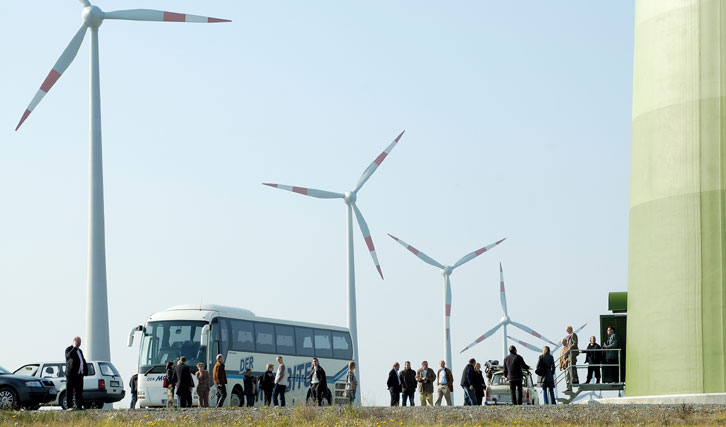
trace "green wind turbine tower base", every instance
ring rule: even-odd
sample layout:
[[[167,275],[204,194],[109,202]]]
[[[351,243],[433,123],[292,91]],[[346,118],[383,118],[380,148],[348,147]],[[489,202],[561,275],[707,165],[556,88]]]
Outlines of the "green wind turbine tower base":
[[[632,140],[628,288],[628,310],[626,396],[716,393],[726,393],[726,2],[718,0],[636,0],[632,121]]]

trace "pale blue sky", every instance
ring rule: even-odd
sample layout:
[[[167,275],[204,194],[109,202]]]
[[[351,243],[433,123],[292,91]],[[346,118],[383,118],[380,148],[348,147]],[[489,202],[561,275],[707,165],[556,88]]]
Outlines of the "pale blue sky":
[[[567,324],[591,323],[581,336],[597,334],[598,315],[607,312],[607,292],[627,288],[627,236],[632,72],[633,2],[508,1],[212,2],[159,0],[97,3],[104,10],[144,7],[233,19],[233,23],[211,25],[106,21],[100,32],[108,280],[113,360],[127,379],[135,368],[137,348],[125,348],[128,330],[154,312],[181,303],[216,302],[248,308],[260,316],[342,325],[346,324],[345,208],[341,201],[315,200],[261,186],[261,182],[277,182],[344,192],[351,189],[370,162],[405,128],[405,136],[359,194],[359,205],[371,229],[385,277],[381,282],[356,229],[356,254],[359,334],[364,403],[386,404],[385,376],[393,361],[443,359],[443,297],[441,275],[385,235],[394,234],[443,263],[452,263],[468,252],[506,236],[505,243],[453,273],[452,343],[456,378],[467,358],[501,358],[502,333],[461,355],[457,352],[499,321],[498,261],[504,265],[511,317],[556,340]],[[0,287],[3,301],[0,364],[11,370],[29,361],[59,359],[73,336],[84,332],[87,249],[88,151],[88,39],[78,57],[19,131],[13,131],[27,104],[80,24],[81,4],[71,1],[0,3],[0,41],[0,194]],[[535,362],[535,354],[524,349],[525,360]]]

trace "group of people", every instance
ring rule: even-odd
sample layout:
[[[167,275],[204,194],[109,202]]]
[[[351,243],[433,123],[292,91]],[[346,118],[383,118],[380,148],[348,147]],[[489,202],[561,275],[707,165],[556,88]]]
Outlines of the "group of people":
[[[281,356],[276,356],[278,366],[275,372],[273,364],[267,364],[266,369],[260,376],[254,376],[251,369],[246,369],[242,380],[239,406],[246,406],[251,407],[262,398],[265,406],[286,406],[285,395],[288,384],[288,371]],[[175,367],[171,361],[167,363],[163,386],[168,389],[167,407],[175,407],[175,394],[178,398],[180,408],[191,407],[194,384],[191,372],[186,364],[186,358],[182,356]],[[310,403],[320,406],[327,397],[330,405],[331,394],[327,386],[327,375],[316,357],[312,357],[312,370],[306,377],[310,384],[308,394]],[[227,399],[227,380],[224,355],[218,354],[212,373],[211,380],[216,386],[215,407],[222,407]],[[199,407],[209,407],[209,395],[211,387],[210,376],[203,363],[198,363],[195,375],[197,379],[196,389]],[[345,394],[351,404],[355,399],[358,383],[354,372],[355,368],[355,362],[350,361],[346,379]],[[131,409],[135,407],[136,375],[131,379],[132,397]]]
[[[415,392],[419,392],[421,406],[440,406],[444,398],[448,406],[452,406],[451,395],[453,391],[454,379],[450,369],[446,367],[446,363],[442,359],[439,369],[435,372],[429,366],[427,361],[423,361],[420,368],[414,371],[409,360],[405,362],[404,369],[400,371],[400,364],[396,362],[389,373],[387,383],[387,387],[391,397],[390,406],[398,406],[402,398],[402,406],[415,406],[414,401]],[[477,390],[484,386],[484,381],[482,376],[480,381],[481,387],[477,385]],[[434,404],[434,389],[436,393],[436,401]]]
[[[453,376],[443,360],[437,372],[430,368],[427,361],[423,361],[419,370],[412,370],[410,361],[406,361],[402,371],[398,362],[394,363],[388,375],[387,388],[390,394],[390,405],[414,406],[414,395],[418,391],[421,405],[441,406],[443,398],[450,407],[453,389]],[[545,404],[555,404],[555,375],[557,366],[565,375],[566,391],[572,391],[572,384],[579,384],[576,363],[579,352],[578,337],[571,326],[566,326],[566,337],[562,339],[562,348],[557,363],[548,346],[544,346],[535,369],[539,384],[543,390]],[[600,364],[610,365],[603,367],[603,382],[619,382],[619,359],[618,355],[619,343],[614,329],[611,325],[607,331],[608,335],[607,342],[600,347],[594,336],[590,338],[590,343],[585,351],[588,370],[586,383],[590,383],[594,376],[597,384],[601,382]],[[509,355],[503,360],[503,375],[509,384],[512,404],[522,405],[524,373],[531,369],[517,352],[516,346],[509,346]],[[460,384],[464,391],[464,405],[482,405],[487,386],[484,374],[481,369],[481,365],[471,358],[462,373]],[[436,389],[436,402],[432,399]]]
[[[239,406],[245,406],[252,407],[262,394],[264,405],[285,406],[285,392],[288,382],[288,373],[282,357],[277,357],[278,367],[277,372],[273,373],[274,364],[267,364],[265,372],[256,377],[249,368],[245,370],[241,387],[241,392]],[[192,392],[195,387],[191,372],[186,363],[186,357],[182,356],[175,367],[172,361],[166,363],[166,374],[163,380],[163,387],[167,389],[167,407],[175,407],[175,396],[178,396],[179,408],[192,407]],[[227,379],[224,355],[218,354],[213,368],[211,378],[203,363],[197,363],[197,370],[194,374],[197,379],[196,390],[199,407],[209,407],[209,396],[212,382],[216,387],[214,407],[222,407],[227,399]],[[131,407],[133,409],[135,402],[136,381],[135,374],[131,381],[132,402]]]

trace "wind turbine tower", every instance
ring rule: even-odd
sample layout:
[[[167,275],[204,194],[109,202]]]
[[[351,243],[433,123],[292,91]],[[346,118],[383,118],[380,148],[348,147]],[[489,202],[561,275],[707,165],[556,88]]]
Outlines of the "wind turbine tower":
[[[353,358],[358,370],[359,386],[360,391],[360,367],[358,353],[357,315],[356,306],[355,278],[353,226],[352,218],[354,214],[375,266],[382,280],[384,277],[376,253],[369,228],[361,212],[356,204],[358,192],[382,163],[399,141],[405,131],[402,131],[388,146],[365,170],[353,189],[345,194],[322,190],[281,184],[263,183],[264,185],[312,197],[323,199],[342,199],[347,207],[347,235],[348,305],[348,326],[353,342]],[[360,405],[361,394],[359,390],[356,394],[356,404]]]
[[[147,9],[139,9],[105,12],[87,0],[80,0],[83,5],[82,24],[53,67],[23,114],[15,130],[17,131],[73,61],[76,56],[88,30],[91,34],[90,53],[91,70],[90,83],[90,184],[89,211],[89,257],[86,314],[86,357],[90,360],[111,360],[110,353],[106,269],[104,204],[103,182],[99,51],[98,29],[105,20],[120,20],[205,23],[229,22],[228,20]]]
[[[452,297],[450,278],[451,273],[457,268],[502,243],[505,239],[500,240],[467,254],[460,259],[452,266],[444,265],[435,260],[407,243],[390,234],[389,236],[426,263],[440,269],[443,277],[444,303],[444,328],[445,330],[444,339],[446,367],[453,371],[451,351],[450,328],[450,320]]]

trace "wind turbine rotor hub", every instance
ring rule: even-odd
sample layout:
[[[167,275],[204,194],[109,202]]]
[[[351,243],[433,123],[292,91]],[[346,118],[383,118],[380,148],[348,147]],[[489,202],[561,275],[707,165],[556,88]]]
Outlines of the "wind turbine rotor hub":
[[[103,21],[104,13],[98,6],[92,5],[84,7],[82,14],[82,19],[90,28],[95,29],[99,28]]]
[[[507,315],[503,316],[500,320],[500,322],[505,323],[509,323],[510,321],[510,320],[509,316],[505,316]]]
[[[344,202],[349,205],[351,205],[355,203],[357,199],[357,194],[351,191],[349,191],[344,194]]]
[[[444,276],[448,276],[450,275],[452,271],[452,267],[448,266],[443,266],[445,267],[441,270],[441,274]]]

